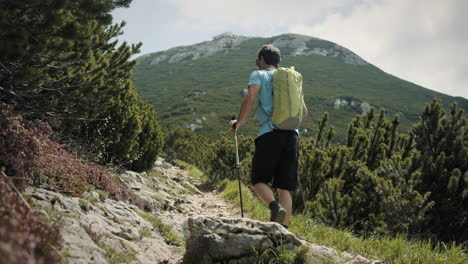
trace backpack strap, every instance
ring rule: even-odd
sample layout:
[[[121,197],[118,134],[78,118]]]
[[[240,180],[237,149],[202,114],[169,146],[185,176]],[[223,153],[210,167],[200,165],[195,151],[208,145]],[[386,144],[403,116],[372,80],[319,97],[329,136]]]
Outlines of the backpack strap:
[[[273,76],[274,72],[278,69],[272,68],[267,68],[266,71],[270,73],[271,71],[272,78],[274,78]],[[260,128],[261,127],[270,121],[271,121],[271,117],[267,119],[260,124]],[[258,103],[256,109],[256,113],[258,110],[258,109],[261,105],[260,101],[258,98]],[[272,83],[272,96],[274,93],[274,87]]]

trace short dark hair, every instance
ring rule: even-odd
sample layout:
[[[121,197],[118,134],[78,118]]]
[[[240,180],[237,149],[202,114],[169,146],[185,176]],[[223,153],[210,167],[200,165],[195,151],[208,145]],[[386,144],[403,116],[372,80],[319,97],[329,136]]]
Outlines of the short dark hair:
[[[262,56],[263,57],[265,62],[269,65],[273,65],[277,67],[281,59],[280,50],[275,46],[271,44],[266,44],[268,45],[263,45],[258,52],[258,58],[259,60]]]

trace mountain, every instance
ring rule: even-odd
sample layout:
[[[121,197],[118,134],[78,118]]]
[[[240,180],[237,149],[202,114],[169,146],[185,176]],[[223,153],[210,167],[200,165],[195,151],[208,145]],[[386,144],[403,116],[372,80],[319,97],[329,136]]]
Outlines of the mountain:
[[[394,114],[399,113],[401,121],[400,132],[407,132],[413,123],[417,122],[425,104],[429,102],[435,97],[441,100],[447,109],[452,102],[457,102],[463,109],[468,110],[468,100],[460,97],[453,97],[427,89],[384,72],[349,50],[332,42],[308,36],[293,34],[285,34],[269,38],[237,36],[228,32],[215,37],[211,40],[194,45],[177,47],[168,50],[139,56],[132,78],[141,97],[156,107],[161,122],[181,124],[211,135],[217,135],[219,131],[226,131],[228,121],[233,113],[238,113],[245,91],[250,73],[256,69],[255,62],[258,49],[264,44],[272,43],[281,49],[282,59],[280,66],[288,67],[293,66],[302,73],[305,99],[310,115],[303,125],[303,135],[315,135],[317,128],[317,121],[321,119],[323,112],[330,112],[330,121],[337,131],[336,140],[344,142],[349,121],[357,115],[366,113],[371,107],[387,109],[387,118],[392,118]],[[257,128],[256,120],[252,118],[246,124],[243,134],[255,136]]]

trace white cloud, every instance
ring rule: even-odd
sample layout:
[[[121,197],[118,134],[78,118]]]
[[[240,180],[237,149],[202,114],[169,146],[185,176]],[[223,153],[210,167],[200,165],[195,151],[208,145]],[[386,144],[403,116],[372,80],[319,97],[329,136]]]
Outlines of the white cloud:
[[[434,0],[418,1],[392,0],[394,1],[367,1],[355,7],[351,15],[334,14],[327,17],[322,23],[314,25],[297,24],[290,27],[290,31],[302,34],[311,35],[338,43],[352,50],[370,62],[390,73],[428,88],[452,95],[468,97],[468,60],[464,51],[468,45],[468,20],[463,17],[468,10],[468,1],[459,1],[455,0],[443,1]]]
[[[320,1],[300,0],[290,1],[278,0],[262,1],[240,0],[232,1],[210,0],[163,0],[165,3],[177,8],[183,18],[179,23],[189,27],[210,29],[217,28],[223,29],[227,27],[234,27],[253,32],[259,32],[259,28],[262,30],[276,28],[286,27],[292,24],[301,22],[310,21],[321,15],[328,10],[341,7],[351,1],[348,0],[336,0]]]

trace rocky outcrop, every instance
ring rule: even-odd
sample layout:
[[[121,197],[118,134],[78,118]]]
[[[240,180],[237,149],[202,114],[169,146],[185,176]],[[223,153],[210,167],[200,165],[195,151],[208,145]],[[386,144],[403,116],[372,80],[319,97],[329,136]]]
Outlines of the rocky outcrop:
[[[300,240],[281,226],[273,223],[264,223],[253,220],[229,218],[196,217],[188,220],[189,231],[191,232],[186,244],[186,252],[184,258],[184,263],[254,263],[257,257],[255,251],[262,252],[268,249],[277,247],[281,244],[288,249],[294,249],[302,244]]]
[[[369,65],[366,61],[354,53],[347,49],[341,46],[331,42],[312,37],[302,35],[294,34],[286,34],[279,36],[272,44],[283,50],[288,51],[287,55],[296,56],[308,56],[313,54],[318,55],[330,57],[337,58],[343,61],[344,63],[362,66]]]
[[[341,46],[331,42],[312,37],[295,34],[286,34],[276,37],[272,44],[278,47],[282,50],[282,54],[288,56],[301,56],[320,55],[339,59],[345,63],[361,66],[369,65],[366,61],[351,51]],[[189,46],[177,47],[164,52],[149,55],[154,56],[149,65],[156,65],[165,62],[172,64],[183,61],[197,60],[202,57],[210,56],[222,52],[227,53],[233,49],[239,49],[241,43],[252,38],[236,35],[229,32],[215,36],[212,40]],[[141,61],[149,56],[144,55],[140,57]]]
[[[64,247],[68,263],[108,263],[109,259],[120,257],[135,263],[158,263],[166,261],[166,263],[176,263],[183,252],[183,248],[167,244],[163,235],[150,223],[139,215],[140,210],[136,206],[126,202],[107,199],[103,201],[90,200],[94,191],[87,193],[88,200],[63,195],[59,193],[38,188],[30,188],[25,192],[32,197],[34,204],[55,215],[60,214],[62,225],[61,233],[64,240]]]
[[[263,252],[278,252],[282,250],[293,250],[301,247],[305,247],[307,252],[305,256],[304,262],[317,264],[324,263],[369,264],[384,263],[379,261],[365,259],[364,257],[347,253],[338,254],[335,250],[325,247],[312,244],[300,239],[279,224],[273,223],[265,223],[249,219],[231,218],[222,218],[206,217],[200,216],[188,220],[190,234],[186,244],[186,251],[183,262],[184,264],[199,263],[203,263],[207,264],[218,263],[234,264],[239,263],[257,263],[264,258],[269,258]]]
[[[224,33],[214,37],[212,41],[208,41],[190,46],[179,47],[168,50],[168,51],[154,57],[150,64],[152,65],[156,65],[162,62],[166,62],[171,64],[183,61],[195,60],[199,58],[213,55],[222,52],[228,52],[232,49],[236,49],[242,42],[248,39],[247,37],[238,36],[231,33]],[[167,55],[167,53],[171,53],[173,55]]]
[[[367,114],[370,110],[371,109],[371,105],[365,101],[361,101],[357,99],[347,98],[336,98],[333,104],[334,109],[347,108],[349,107],[355,110],[360,114],[363,115]]]

